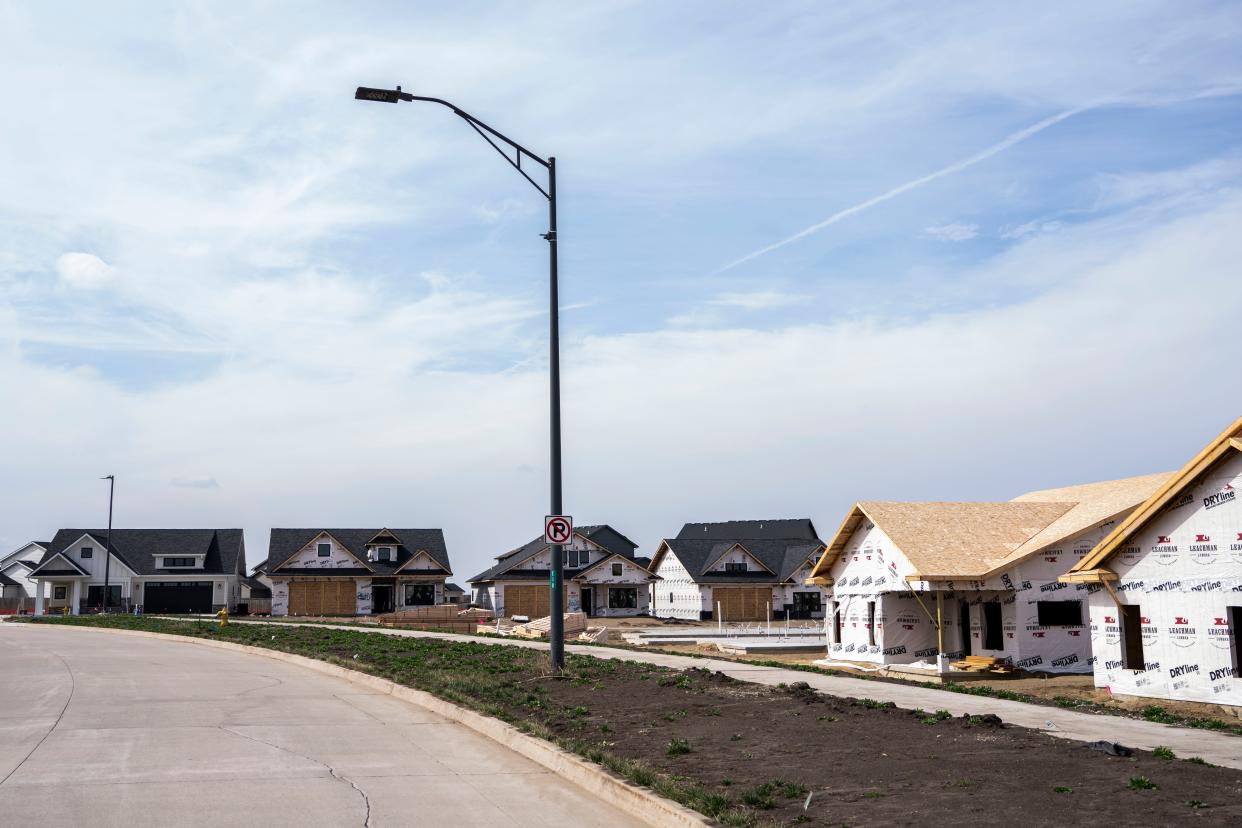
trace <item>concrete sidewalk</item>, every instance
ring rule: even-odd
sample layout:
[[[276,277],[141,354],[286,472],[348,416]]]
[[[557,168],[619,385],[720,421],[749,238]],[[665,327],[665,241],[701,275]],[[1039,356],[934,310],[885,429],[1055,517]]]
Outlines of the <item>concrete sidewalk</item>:
[[[500,744],[420,707],[347,681],[262,656],[159,639],[116,635],[104,630],[6,623],[0,629],[0,823],[16,826],[264,826],[475,826],[479,828],[621,826],[644,825]]]
[[[1242,737],[1196,729],[1177,727],[1107,714],[1094,714],[897,683],[812,673],[727,660],[618,649],[600,646],[567,645],[565,651],[598,658],[635,661],[678,669],[699,668],[717,671],[740,680],[773,686],[801,681],[826,694],[890,701],[906,709],[945,710],[956,716],[995,713],[1007,723],[1047,732],[1056,737],[1087,742],[1105,740],[1147,750],[1166,745],[1180,758],[1196,756],[1214,764],[1242,769]],[[377,634],[416,637],[542,649],[549,647],[545,642],[516,639],[489,638],[449,633],[342,625],[246,620],[233,623],[326,627]]]

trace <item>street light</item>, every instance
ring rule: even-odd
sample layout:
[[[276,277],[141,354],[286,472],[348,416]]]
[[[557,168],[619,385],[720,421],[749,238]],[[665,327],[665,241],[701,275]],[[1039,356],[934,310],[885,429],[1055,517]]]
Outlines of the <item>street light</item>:
[[[110,488],[107,533],[105,543],[105,582],[104,587],[103,610],[106,615],[109,610],[110,602],[110,589],[109,580],[111,549],[110,535],[112,526],[113,506],[115,475],[109,475],[99,479],[106,479],[110,481]]]
[[[397,86],[395,90],[357,87],[355,99],[388,103],[423,101],[445,106],[468,124],[549,201],[549,230],[541,236],[549,242],[550,262],[550,329],[549,352],[550,384],[550,434],[551,515],[562,515],[559,340],[556,185],[556,157],[542,158],[483,122],[443,99],[412,95]],[[552,547],[550,643],[552,672],[560,674],[564,666],[564,643],[563,546],[555,543]],[[534,180],[522,166],[524,158],[547,170],[547,189]],[[497,139],[513,151],[513,158],[497,144]]]

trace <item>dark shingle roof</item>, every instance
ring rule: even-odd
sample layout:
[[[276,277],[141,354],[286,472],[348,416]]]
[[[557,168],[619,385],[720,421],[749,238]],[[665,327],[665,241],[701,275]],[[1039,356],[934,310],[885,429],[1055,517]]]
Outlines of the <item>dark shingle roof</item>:
[[[447,582],[445,586],[446,591],[460,593],[465,595],[465,590],[460,586],[451,582]]]
[[[575,527],[574,533],[581,535],[610,552],[635,561],[634,551],[638,546],[609,525],[586,525]],[[536,555],[548,546],[540,536],[513,550],[500,557],[497,564],[468,580],[470,583],[492,580],[498,575]],[[537,573],[537,577],[547,578],[546,570],[531,570]],[[507,578],[513,577],[522,578],[529,577],[515,573],[506,573]],[[565,577],[571,577],[571,573],[576,574],[577,570],[565,569]]]
[[[18,582],[10,577],[0,572],[0,585],[7,586],[19,586]]]
[[[420,551],[424,551],[451,575],[451,567],[442,529],[387,529],[398,540],[396,560],[391,562],[367,561],[366,544],[385,528],[367,529],[303,528],[299,529],[275,528],[271,530],[268,559],[264,567],[265,574],[282,573],[312,572],[317,575],[331,574],[391,575]],[[277,568],[323,532],[329,534],[370,567],[344,568],[320,569]],[[405,569],[406,573],[424,571]]]
[[[782,582],[788,579],[810,558],[822,550],[824,544],[815,534],[814,526],[809,519],[787,520],[735,521],[717,523],[687,523],[675,539],[666,539],[665,543],[697,583],[725,583]],[[755,572],[729,574],[704,572],[736,544],[740,544],[773,573]]]
[[[178,574],[192,575],[217,574],[243,574],[245,566],[244,538],[242,529],[115,529],[111,531],[112,555],[139,575]],[[39,565],[66,550],[83,536],[88,534],[102,545],[108,534],[104,529],[60,529],[47,547]],[[163,555],[178,556],[205,554],[203,569],[190,570],[157,568],[156,563]],[[45,570],[51,575],[54,570]]]
[[[752,520],[709,523],[686,523],[677,536],[677,539],[691,539],[729,541],[735,541],[745,539],[801,539],[822,544],[810,519]]]

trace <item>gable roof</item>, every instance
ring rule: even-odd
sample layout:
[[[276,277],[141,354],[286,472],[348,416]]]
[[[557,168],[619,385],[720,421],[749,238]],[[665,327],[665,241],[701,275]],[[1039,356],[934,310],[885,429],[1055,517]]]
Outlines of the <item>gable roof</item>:
[[[576,526],[573,533],[580,536],[611,554],[617,554],[633,561],[636,544],[607,524]],[[492,580],[516,566],[536,556],[551,546],[540,536],[496,558],[498,563],[469,579],[468,584]],[[565,571],[568,578],[571,571],[567,567]],[[537,570],[540,574],[546,570]],[[519,577],[530,577],[528,574]]]
[[[244,574],[244,538],[242,529],[113,529],[111,533],[111,554],[137,575],[183,574],[188,577],[211,574]],[[89,535],[102,545],[108,533],[105,529],[58,529],[39,564],[39,568],[58,555],[80,569],[64,552],[85,535]],[[182,568],[166,569],[157,565],[164,555],[175,556],[204,554],[203,568],[188,571]]]
[[[28,576],[41,575],[62,575],[85,576],[90,575],[87,571],[63,552],[54,552],[46,551],[42,558]],[[68,565],[55,568],[51,566],[56,560]]]
[[[46,550],[50,542],[42,541],[30,541],[4,555],[0,555],[0,568],[7,566],[8,564],[32,548],[38,549],[40,557]]]
[[[671,553],[679,560],[695,583],[704,584],[782,583],[788,580],[809,560],[823,550],[823,543],[817,538],[747,538],[730,541],[674,538],[663,541],[649,569],[654,572],[664,554]],[[713,562],[739,542],[750,554],[768,568],[771,572],[719,573],[706,571]]]
[[[706,523],[685,523],[675,539],[680,540],[716,540],[721,541],[759,539],[799,539],[821,543],[810,519],[747,520]]]
[[[0,585],[7,586],[19,586],[19,583],[15,580],[1,572],[0,573]]]
[[[879,527],[916,569],[908,580],[982,579],[1028,558],[1053,545],[1131,511],[1168,477],[1166,473],[1024,493],[1010,502],[921,502],[863,501],[855,504],[812,571],[812,577],[825,577],[859,526],[867,520]]]
[[[739,549],[748,557],[770,572],[775,575],[776,571],[753,553],[740,541],[718,543],[714,546],[703,564],[700,574],[706,574],[727,555],[735,549]]]
[[[392,575],[421,551],[425,552],[450,575],[451,567],[442,529],[387,529],[399,540],[394,561],[367,561],[366,545],[383,529],[369,528],[340,529],[336,528],[273,528],[270,534],[268,559],[264,565],[264,574],[273,575],[283,572],[298,572],[299,568],[281,566],[317,537],[326,532],[354,557],[365,562],[365,568],[337,569],[314,569],[315,574],[365,574],[369,572],[381,576]]]
[[[656,577],[647,567],[640,564],[636,558],[618,553],[608,553],[599,560],[584,567],[577,569],[572,576],[567,575],[566,577],[578,578],[584,576],[589,572],[593,570],[617,559],[627,562],[646,572],[650,577],[650,579],[656,579]]]
[[[1238,418],[1178,471],[1172,474],[1136,509],[1123,520],[1087,555],[1069,571],[1078,580],[1099,580],[1107,577],[1107,573],[1096,573],[1133,535],[1140,531],[1173,500],[1186,489],[1194,485],[1200,476],[1236,452],[1242,452],[1242,418]]]

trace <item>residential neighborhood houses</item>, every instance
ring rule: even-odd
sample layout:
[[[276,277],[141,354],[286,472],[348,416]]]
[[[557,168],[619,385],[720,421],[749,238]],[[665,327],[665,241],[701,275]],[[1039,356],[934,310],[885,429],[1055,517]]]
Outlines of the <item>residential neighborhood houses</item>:
[[[1242,675],[1238,639],[1242,616],[1242,427],[1240,418],[1178,471],[1029,492],[1004,502],[857,501],[826,544],[809,518],[686,523],[675,537],[659,541],[652,559],[638,554],[638,544],[609,524],[577,526],[564,549],[566,610],[600,618],[648,617],[686,624],[742,625],[775,620],[820,620],[827,647],[821,664],[929,676],[955,674],[961,659],[986,658],[1004,673],[1093,674],[1095,684],[1116,694],[1242,705]],[[111,608],[149,613],[211,613],[223,608],[288,616],[366,616],[436,605],[474,606],[504,617],[544,618],[549,613],[551,546],[540,536],[496,557],[496,564],[469,579],[470,592],[450,582],[452,566],[442,529],[337,528],[272,528],[267,556],[246,576],[245,545],[241,529],[112,529],[110,562],[105,573],[107,529],[59,529],[49,542],[30,542],[0,558],[0,612],[83,613],[102,610],[106,577]]]

